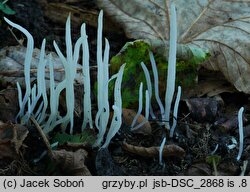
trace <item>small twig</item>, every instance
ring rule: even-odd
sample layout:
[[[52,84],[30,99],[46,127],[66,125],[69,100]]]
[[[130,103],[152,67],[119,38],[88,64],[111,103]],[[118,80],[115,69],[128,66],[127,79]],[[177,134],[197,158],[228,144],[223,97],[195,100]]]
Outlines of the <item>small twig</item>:
[[[181,119],[180,120],[180,121],[184,121],[191,113],[189,113],[185,115],[183,113],[184,117]]]
[[[38,123],[32,115],[30,118],[30,119],[37,129],[43,140],[48,150],[48,153],[50,157],[52,157],[52,153],[53,154],[51,149],[50,144],[47,138],[42,129]]]
[[[16,40],[22,47],[23,45],[23,40],[19,40],[14,33],[10,27],[8,27],[8,29]]]

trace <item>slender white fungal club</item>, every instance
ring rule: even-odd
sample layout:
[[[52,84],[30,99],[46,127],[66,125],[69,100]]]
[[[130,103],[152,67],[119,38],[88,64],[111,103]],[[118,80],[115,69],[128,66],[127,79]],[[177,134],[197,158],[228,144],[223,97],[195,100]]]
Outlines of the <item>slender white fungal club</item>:
[[[244,138],[243,131],[243,115],[244,107],[241,107],[238,113],[238,119],[239,135],[239,153],[238,151],[237,161],[239,161],[241,157],[243,150],[243,142]]]
[[[177,37],[177,28],[176,13],[175,6],[172,2],[170,12],[171,13],[170,22],[170,44],[168,62],[168,70],[167,83],[167,87],[165,95],[165,122],[166,120],[165,127],[168,129],[170,129],[170,125],[169,121],[171,108],[171,105],[174,93],[175,88],[176,68],[176,57]]]
[[[165,136],[161,143],[159,150],[159,163],[160,165],[164,165],[163,160],[162,156],[163,158],[163,152],[164,146],[166,142],[166,138]]]

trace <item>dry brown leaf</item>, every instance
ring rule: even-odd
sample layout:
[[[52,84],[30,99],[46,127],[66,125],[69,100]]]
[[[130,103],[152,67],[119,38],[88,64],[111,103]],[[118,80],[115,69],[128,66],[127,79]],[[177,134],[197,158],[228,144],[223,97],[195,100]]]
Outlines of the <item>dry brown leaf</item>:
[[[142,147],[131,145],[125,142],[124,142],[122,146],[125,151],[141,156],[146,157],[155,157],[159,156],[159,146],[147,147]],[[182,158],[184,157],[185,153],[184,149],[176,145],[172,144],[168,145],[165,145],[163,149],[163,158],[165,158],[173,156],[177,157]]]
[[[164,16],[166,16],[164,8],[158,8],[163,5],[157,3],[163,3],[157,0],[156,4],[152,3],[151,0],[125,0],[127,1],[119,0],[97,0],[98,6],[106,10],[106,14],[110,15],[114,20],[123,25],[126,35],[131,38],[138,39],[162,39],[162,40],[166,39],[166,34],[168,37],[168,30],[165,26],[168,18]]]
[[[86,168],[85,162],[86,156],[89,154],[84,149],[80,149],[74,152],[72,151],[67,151],[63,149],[64,150],[56,150],[52,152],[52,159],[60,168],[63,172],[69,175],[78,176],[91,176],[91,174],[87,167]]]
[[[177,12],[178,34],[178,40],[177,57],[184,59],[190,55],[189,52],[193,53],[199,49],[210,52],[211,56],[208,61],[202,65],[210,70],[221,71],[229,82],[234,85],[237,90],[242,91],[246,93],[250,93],[250,56],[249,52],[250,48],[250,1],[220,0],[221,1],[209,0],[173,0],[176,6]],[[155,48],[160,47],[160,51],[166,53],[164,46],[168,49],[169,33],[170,1],[160,0],[97,0],[99,7],[105,10],[107,14],[111,16],[118,23],[122,25],[124,30],[128,37],[136,39],[145,39],[150,41]]]
[[[0,93],[0,119],[5,122],[8,121],[14,122],[15,120],[16,115],[18,112],[19,110],[18,101],[17,97],[18,98],[17,90],[15,89],[8,89],[10,88],[3,90]]]
[[[209,97],[217,96],[218,95],[225,92],[230,93],[236,92],[236,89],[230,85],[224,84],[223,82],[219,82],[219,81],[215,79],[212,81],[207,81],[199,82],[197,89],[197,92],[200,93],[196,96],[201,97],[205,95],[207,95]]]
[[[137,125],[144,121],[146,121],[147,122],[138,129],[133,131],[133,132],[137,133],[141,133],[142,134],[147,135],[151,134],[152,130],[150,123],[147,121],[143,115],[140,115],[137,120],[135,125]],[[134,110],[130,109],[126,109],[124,108],[122,112],[122,121],[126,126],[130,127],[135,116],[136,116],[136,112]]]
[[[0,124],[0,159],[6,159],[4,158],[12,159],[16,159],[20,153],[20,149],[23,144],[24,139],[26,138],[29,132],[27,128],[21,125],[17,124],[4,123],[6,124]]]
[[[190,89],[185,92],[187,92],[185,96],[188,98],[193,97],[201,97],[206,96],[211,97],[216,96],[222,93],[233,93],[238,91],[222,76],[220,72],[217,72],[205,70],[200,70],[199,73],[199,81],[197,85],[190,92]]]

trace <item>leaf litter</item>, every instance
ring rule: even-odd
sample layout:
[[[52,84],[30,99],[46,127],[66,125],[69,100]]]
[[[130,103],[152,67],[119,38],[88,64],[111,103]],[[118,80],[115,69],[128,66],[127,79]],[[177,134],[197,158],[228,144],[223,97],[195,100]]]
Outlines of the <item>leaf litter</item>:
[[[212,152],[219,156],[220,160],[216,165],[217,173],[221,175],[239,175],[242,163],[249,160],[248,107],[245,116],[246,120],[244,124],[246,135],[244,151],[241,162],[235,161],[238,151],[238,146],[230,150],[226,146],[233,144],[233,138],[238,140],[237,122],[234,118],[239,107],[248,103],[248,96],[244,94],[238,95],[235,90],[227,91],[223,88],[213,92],[213,87],[210,92],[205,89],[202,94],[191,99],[194,100],[214,100],[219,95],[224,104],[218,108],[208,105],[200,104],[200,109],[213,111],[211,118],[205,112],[203,123],[198,120],[196,112],[187,107],[185,102],[191,98],[182,98],[178,118],[177,137],[167,141],[166,152],[164,156],[165,168],[159,165],[158,153],[160,142],[164,135],[168,136],[158,123],[150,119],[147,124],[148,128],[137,133],[129,131],[130,120],[126,120],[120,131],[112,141],[108,150],[104,151],[90,148],[89,141],[85,143],[80,139],[79,135],[57,145],[56,149],[51,150],[52,138],[56,138],[54,134],[46,136],[43,140],[40,133],[34,130],[34,125],[28,127],[29,131],[22,136],[18,142],[14,142],[14,147],[10,149],[10,157],[16,161],[17,156],[32,157],[28,162],[32,170],[29,174],[70,175],[215,175]],[[249,57],[245,55],[248,48],[247,43],[249,39],[244,39],[248,34],[245,28],[246,34],[239,33],[240,38],[236,40],[235,31],[228,28],[241,30],[244,22],[248,25],[248,15],[243,5],[249,5],[239,2],[232,2],[225,8],[228,1],[214,2],[207,4],[197,0],[192,0],[186,6],[190,8],[199,7],[192,13],[179,6],[186,2],[176,0],[177,12],[180,13],[178,20],[184,16],[179,33],[179,58],[193,57],[195,51],[206,53],[210,52],[211,56],[202,66],[207,68],[221,71],[229,82],[237,89],[246,93],[248,81],[244,80],[249,64]],[[115,19],[121,23],[128,37],[136,39],[146,39],[157,50],[165,50],[164,46],[168,44],[168,27],[165,27],[168,22],[168,11],[161,8],[165,7],[160,0],[151,0],[145,1],[135,0],[130,2],[134,9],[124,8],[125,4],[120,4],[112,11],[105,12],[115,14]],[[35,157],[29,153],[36,148],[37,155],[46,151],[50,160],[43,158],[35,165],[33,161]],[[131,26],[126,26],[120,19],[126,11],[135,19],[127,17],[127,24],[132,23]],[[3,69],[2,75],[9,76],[8,72],[13,72],[14,78],[21,77],[21,72]],[[54,169],[47,172],[43,166],[55,159]],[[107,2],[112,6],[119,1],[109,1],[105,0],[98,4],[108,10],[105,6]],[[241,5],[245,20],[239,18],[238,10]],[[228,17],[219,17],[221,11],[228,11]],[[7,93],[2,94],[4,104],[9,97]],[[124,119],[128,118],[134,113],[123,110],[129,112],[124,114]],[[5,129],[11,134],[12,126]],[[219,18],[212,22],[213,14]],[[230,52],[224,44],[232,46]],[[77,116],[75,120],[80,122],[81,116]],[[6,172],[0,171],[7,176],[12,171]],[[89,138],[96,134],[88,132]],[[207,161],[207,157],[212,157],[211,163]],[[142,25],[138,28],[138,19]],[[239,76],[239,70],[245,71]],[[69,138],[62,134],[62,139]],[[37,140],[30,141],[31,136]],[[236,75],[240,80],[235,82]],[[21,62],[14,67],[20,67]],[[234,39],[227,39],[230,35]],[[219,39],[218,43],[211,43]],[[40,145],[32,146],[36,142]],[[237,98],[235,103],[232,97]],[[11,117],[13,122],[14,111]],[[43,145],[46,139],[48,144]],[[23,171],[19,174],[28,174]],[[200,31],[203,26],[205,31]],[[10,137],[8,142],[13,142]],[[12,101],[16,100],[14,98],[10,97]],[[9,120],[6,115],[5,121]],[[143,22],[148,19],[147,24]],[[133,15],[133,11],[138,11]],[[243,45],[239,45],[244,40]],[[81,109],[76,110],[81,113]],[[230,111],[226,110],[231,107]],[[215,32],[219,33],[211,35]],[[18,170],[14,170],[16,174]]]

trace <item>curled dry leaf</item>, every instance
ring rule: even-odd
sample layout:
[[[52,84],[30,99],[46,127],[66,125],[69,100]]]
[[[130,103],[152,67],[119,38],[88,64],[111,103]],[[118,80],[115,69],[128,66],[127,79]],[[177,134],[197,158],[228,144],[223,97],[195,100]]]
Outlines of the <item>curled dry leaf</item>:
[[[178,40],[177,57],[184,59],[190,55],[194,55],[201,50],[209,52],[211,57],[202,65],[210,70],[221,71],[228,81],[235,86],[237,90],[242,91],[246,93],[250,93],[250,80],[249,76],[250,70],[250,13],[249,9],[250,5],[250,1],[220,0],[221,1],[201,0],[173,0],[176,6],[177,12],[178,34]],[[121,24],[127,36],[136,39],[144,39],[149,40],[154,48],[161,48],[157,51],[166,53],[165,48],[168,48],[169,34],[170,8],[169,1],[157,0],[97,0],[99,7],[105,10],[116,22]]]
[[[63,149],[64,150],[56,150],[52,152],[52,160],[56,162],[56,163],[60,168],[63,172],[69,175],[78,176],[91,176],[91,174],[90,172],[84,163],[85,163],[85,159],[88,154],[84,149],[80,149],[74,152],[72,151],[67,151]]]
[[[146,157],[155,157],[159,156],[159,146],[147,147],[142,147],[131,145],[125,142],[124,142],[122,146],[122,148],[128,152],[141,156]],[[172,156],[182,158],[184,157],[185,153],[184,149],[176,145],[172,144],[168,145],[165,145],[163,149],[163,158],[171,157]]]
[[[23,144],[23,142],[27,136],[29,131],[28,130],[27,128],[21,125],[17,124],[16,124],[5,123],[0,125],[0,159],[16,159],[20,153],[20,149]]]
[[[144,121],[146,121],[144,125],[142,125],[139,129],[132,131],[136,133],[140,133],[146,135],[147,135],[151,134],[152,130],[150,123],[147,121],[143,115],[140,115],[137,120],[135,125],[137,125],[143,122]],[[135,116],[136,116],[136,112],[134,110],[130,109],[123,109],[122,114],[122,116],[123,122],[126,126],[131,127],[131,125]]]

